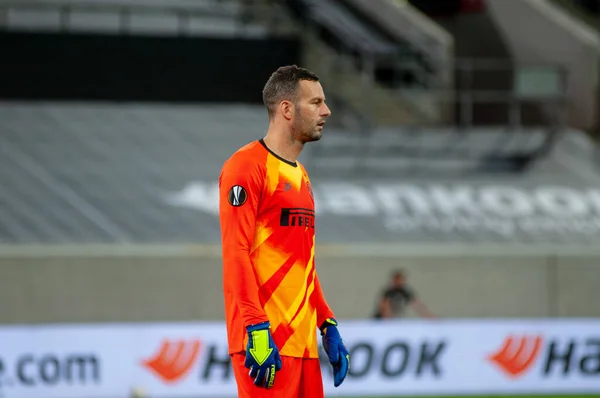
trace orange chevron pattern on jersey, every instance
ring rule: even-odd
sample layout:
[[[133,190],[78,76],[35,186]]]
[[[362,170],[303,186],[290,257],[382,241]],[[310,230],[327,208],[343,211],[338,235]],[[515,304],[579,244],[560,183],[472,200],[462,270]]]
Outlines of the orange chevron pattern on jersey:
[[[220,191],[220,216],[223,250],[223,278],[225,297],[225,309],[230,353],[245,351],[246,341],[245,326],[269,320],[274,341],[283,356],[318,358],[316,329],[325,319],[334,316],[324,298],[315,268],[315,209],[310,181],[304,167],[298,162],[292,163],[282,159],[268,149],[264,142],[260,140],[246,145],[225,162],[219,181]]]

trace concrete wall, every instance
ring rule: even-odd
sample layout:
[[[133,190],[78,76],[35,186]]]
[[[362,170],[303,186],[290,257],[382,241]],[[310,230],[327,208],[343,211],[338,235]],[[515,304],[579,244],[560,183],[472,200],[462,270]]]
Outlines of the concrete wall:
[[[594,30],[577,21],[550,3],[543,0],[487,0],[486,3],[496,23],[501,30],[515,60],[524,63],[549,63],[562,66],[569,74],[567,85],[567,97],[569,104],[569,116],[568,121],[571,126],[582,129],[591,129],[600,119],[600,100],[598,96],[600,84],[600,38]]]
[[[324,246],[317,251],[317,267],[327,299],[339,318],[365,318],[372,314],[376,297],[393,269],[401,267],[407,270],[410,283],[428,306],[441,317],[600,317],[600,253],[584,249],[556,252],[506,247],[495,248],[443,247],[369,247],[355,246],[348,248]],[[218,320],[223,318],[221,267],[219,247],[142,247],[109,246],[101,247],[51,248],[16,247],[0,249],[0,323],[99,322]]]

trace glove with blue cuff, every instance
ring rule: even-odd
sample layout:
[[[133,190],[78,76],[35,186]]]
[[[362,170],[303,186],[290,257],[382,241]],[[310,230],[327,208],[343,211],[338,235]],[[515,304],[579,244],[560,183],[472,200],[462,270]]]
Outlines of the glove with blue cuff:
[[[337,387],[341,385],[345,378],[350,368],[350,356],[348,351],[343,342],[337,327],[338,325],[337,321],[333,318],[327,318],[320,328],[324,350],[327,354],[329,361],[333,368],[334,386]]]
[[[268,389],[272,387],[274,383],[276,372],[282,369],[282,363],[279,351],[272,338],[270,330],[270,323],[269,321],[246,327],[248,337],[248,341],[246,351],[245,367],[250,369],[249,375],[253,378],[256,386]]]

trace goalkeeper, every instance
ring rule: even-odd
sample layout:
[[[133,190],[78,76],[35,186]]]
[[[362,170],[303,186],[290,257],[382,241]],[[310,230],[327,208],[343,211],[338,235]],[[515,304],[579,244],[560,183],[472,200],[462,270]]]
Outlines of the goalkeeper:
[[[312,71],[292,65],[280,68],[271,75],[263,90],[263,100],[269,116],[269,127],[265,136],[240,148],[224,163],[219,180],[219,207],[223,256],[223,279],[228,346],[240,398],[323,398],[324,394],[317,340],[320,335],[333,372],[334,386],[342,385],[349,369],[349,354],[341,339],[335,318],[324,297],[316,271],[314,258],[315,224],[314,198],[307,172],[297,159],[305,143],[320,140],[325,121],[330,115],[319,79]]]

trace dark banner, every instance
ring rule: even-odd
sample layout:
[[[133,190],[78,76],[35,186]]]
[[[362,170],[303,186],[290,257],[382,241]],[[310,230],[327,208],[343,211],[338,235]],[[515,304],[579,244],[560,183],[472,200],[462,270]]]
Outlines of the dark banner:
[[[300,52],[299,41],[286,38],[248,39],[117,36],[76,34],[6,33],[0,33],[0,47],[2,51],[2,61],[0,65],[0,99],[150,101],[173,102],[261,102],[261,89],[271,73],[279,66],[299,62]]]

